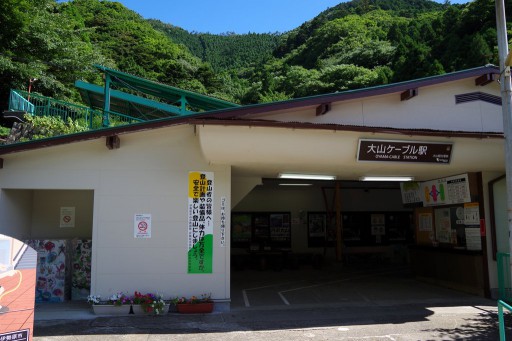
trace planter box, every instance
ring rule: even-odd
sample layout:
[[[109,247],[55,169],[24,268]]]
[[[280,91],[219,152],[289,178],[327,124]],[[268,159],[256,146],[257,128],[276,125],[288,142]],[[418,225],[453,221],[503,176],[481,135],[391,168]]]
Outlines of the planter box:
[[[176,307],[178,312],[181,313],[185,314],[202,313],[210,313],[213,311],[213,307],[214,303],[196,303],[194,304],[177,304]]]
[[[124,305],[120,306],[99,304],[97,305],[93,305],[93,310],[96,315],[115,315],[119,316],[126,315],[130,315],[130,305]],[[144,312],[141,305],[132,305],[133,315],[150,315],[155,314],[152,312],[148,313]],[[169,310],[169,304],[165,304],[162,314],[167,314]]]

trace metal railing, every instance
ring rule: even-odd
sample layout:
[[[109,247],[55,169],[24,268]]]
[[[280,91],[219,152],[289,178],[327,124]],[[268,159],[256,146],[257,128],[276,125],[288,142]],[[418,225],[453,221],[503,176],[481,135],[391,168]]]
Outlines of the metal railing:
[[[15,110],[24,111],[35,116],[45,116],[60,117],[65,123],[69,118],[91,130],[99,129],[103,127],[103,119],[104,111],[96,110],[87,107],[46,97],[35,93],[31,93],[21,90],[11,90],[9,106],[9,110]],[[145,120],[128,116],[114,112],[107,111],[109,126],[115,126],[146,121]]]
[[[11,89],[10,94],[9,105],[8,110],[23,111],[29,113],[33,113],[34,111],[34,105],[31,103],[17,92]]]
[[[512,306],[508,305],[512,300],[512,289],[511,272],[510,253],[497,253],[498,279],[498,310],[499,328],[500,340],[503,341],[505,340],[505,331],[504,312],[504,308],[512,312]]]

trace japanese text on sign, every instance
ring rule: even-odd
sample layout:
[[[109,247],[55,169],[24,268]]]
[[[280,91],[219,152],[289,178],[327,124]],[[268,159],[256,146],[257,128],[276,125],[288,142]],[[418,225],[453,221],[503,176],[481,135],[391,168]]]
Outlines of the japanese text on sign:
[[[407,162],[450,163],[452,144],[425,142],[401,141],[387,140],[371,140],[361,139],[359,142],[358,161],[384,161]]]
[[[189,217],[188,240],[188,263],[189,273],[211,273],[212,253],[213,244],[212,240],[213,236],[213,190],[214,186],[213,177],[213,173],[205,172],[189,172]]]

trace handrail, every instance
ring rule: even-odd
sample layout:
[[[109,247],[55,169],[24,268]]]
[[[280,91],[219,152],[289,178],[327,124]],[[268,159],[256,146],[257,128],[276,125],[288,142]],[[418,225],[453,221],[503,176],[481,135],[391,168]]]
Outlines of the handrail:
[[[34,105],[17,92],[11,89],[10,94],[9,105],[8,109],[11,110],[24,111],[29,113],[33,113],[34,111]]]
[[[62,101],[40,95],[36,93],[31,93],[21,90],[11,90],[11,96],[9,105],[9,109],[13,108],[27,112],[35,116],[55,116],[59,117],[65,121],[69,118],[76,121],[82,122],[89,130],[93,130],[103,128],[102,123],[103,111],[98,110],[72,103]],[[104,112],[110,117],[109,121],[111,126],[121,125],[140,122],[144,122],[144,119],[137,118],[110,111]],[[29,111],[24,109],[29,107]]]
[[[498,300],[498,311],[499,325],[499,329],[500,341],[505,341],[506,339],[505,330],[505,326],[503,308],[505,308],[510,311],[512,312],[512,306],[501,300]]]

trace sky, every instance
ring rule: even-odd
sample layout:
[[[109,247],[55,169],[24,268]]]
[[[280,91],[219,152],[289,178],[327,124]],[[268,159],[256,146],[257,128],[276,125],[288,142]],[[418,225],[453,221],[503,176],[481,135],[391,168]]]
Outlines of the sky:
[[[116,0],[128,8],[136,12],[146,19],[158,19],[165,23],[180,27],[190,32],[211,33],[215,34],[233,32],[241,34],[246,33],[281,33],[291,30],[312,19],[323,11],[345,1],[341,0],[187,0],[183,1],[169,0]],[[451,0],[452,4],[470,2],[467,0]],[[436,2],[444,3],[444,0],[436,0]]]

